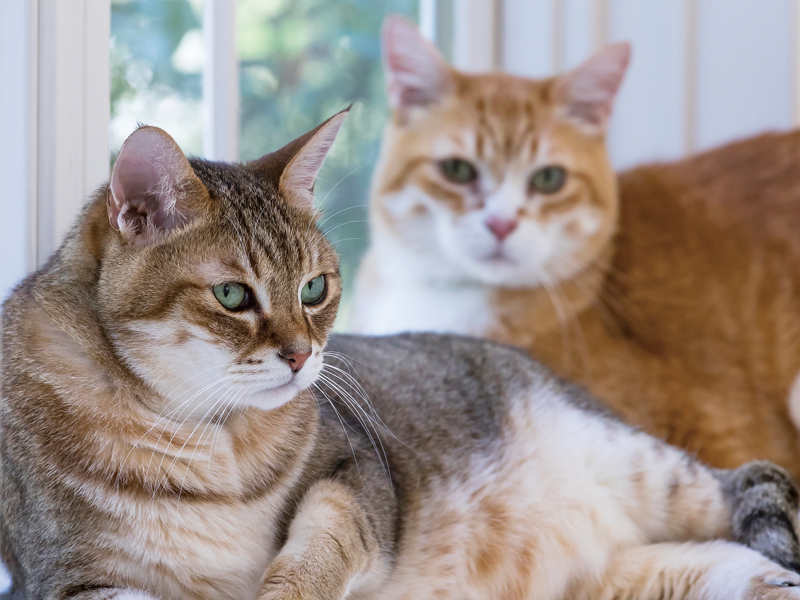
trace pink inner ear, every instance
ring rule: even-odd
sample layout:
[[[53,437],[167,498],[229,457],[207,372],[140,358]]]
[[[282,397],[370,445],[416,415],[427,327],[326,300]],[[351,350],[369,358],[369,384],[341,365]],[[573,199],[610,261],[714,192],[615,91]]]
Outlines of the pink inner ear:
[[[149,224],[160,229],[168,229],[175,225],[176,206],[182,182],[191,168],[174,140],[159,128],[143,127],[134,132],[123,144],[114,167],[110,183],[109,218],[113,227],[129,234],[135,235],[143,232],[145,226]]]
[[[568,107],[569,112],[574,116],[593,124],[603,124],[610,116],[614,101],[622,82],[630,60],[630,47],[626,42],[606,46],[570,72],[560,77],[556,89],[557,94]]]
[[[414,25],[401,17],[389,16],[384,23],[382,35],[382,44],[387,77],[387,84],[390,105],[394,107],[420,105],[424,105],[439,100],[443,94],[452,89],[453,83],[446,64],[432,43],[425,39]]]

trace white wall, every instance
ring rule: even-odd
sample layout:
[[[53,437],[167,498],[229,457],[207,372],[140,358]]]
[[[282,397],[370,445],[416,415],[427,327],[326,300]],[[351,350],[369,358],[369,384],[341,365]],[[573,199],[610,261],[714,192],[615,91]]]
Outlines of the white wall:
[[[0,93],[0,183],[0,281],[0,302],[7,293],[35,264],[35,249],[29,225],[31,218],[29,211],[34,194],[30,187],[33,181],[27,175],[28,151],[31,138],[29,126],[32,115],[29,108],[32,102],[28,73],[30,60],[31,38],[32,7],[27,3],[20,1],[1,1],[0,6],[0,71],[2,86]]]
[[[25,274],[41,265],[58,246],[89,195],[109,177],[108,135],[109,113],[109,60],[110,2],[106,0],[0,0],[0,183],[0,302]]]

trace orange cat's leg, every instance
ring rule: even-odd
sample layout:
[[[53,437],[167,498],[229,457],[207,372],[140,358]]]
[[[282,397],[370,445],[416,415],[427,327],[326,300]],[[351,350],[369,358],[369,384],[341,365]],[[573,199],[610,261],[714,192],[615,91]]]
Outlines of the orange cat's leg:
[[[567,595],[567,600],[714,600],[800,600],[800,576],[783,568],[750,549],[731,542],[716,541],[703,543],[667,543],[628,548],[613,555],[605,572],[599,580],[578,582]]]

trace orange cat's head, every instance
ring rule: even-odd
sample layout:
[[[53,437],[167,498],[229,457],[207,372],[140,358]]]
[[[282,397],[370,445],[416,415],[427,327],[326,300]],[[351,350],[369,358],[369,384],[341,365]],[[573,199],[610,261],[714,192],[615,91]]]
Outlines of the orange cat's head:
[[[373,184],[373,238],[376,245],[405,255],[404,264],[409,264],[409,253],[422,259],[410,262],[433,279],[476,281],[490,285],[525,287],[547,284],[548,279],[565,279],[578,272],[602,252],[613,233],[617,217],[616,181],[605,147],[605,133],[614,100],[629,61],[628,44],[609,45],[573,71],[547,80],[532,80],[501,73],[470,75],[452,69],[410,22],[391,16],[384,25],[383,44],[389,99],[394,114],[385,134],[380,162]]]

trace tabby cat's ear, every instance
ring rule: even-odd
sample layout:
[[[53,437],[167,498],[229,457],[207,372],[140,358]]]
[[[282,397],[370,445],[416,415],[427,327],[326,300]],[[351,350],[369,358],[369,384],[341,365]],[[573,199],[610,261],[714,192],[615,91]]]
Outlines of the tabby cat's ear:
[[[156,127],[145,126],[139,128],[127,138],[120,150],[114,165],[107,198],[108,215],[112,228],[118,230],[126,241],[139,245],[144,245],[154,240],[161,234],[185,223],[193,217],[204,202],[208,200],[208,191],[196,175],[185,156],[176,143],[167,133]]]
[[[558,77],[555,83],[555,99],[564,108],[567,115],[589,126],[604,130],[612,111],[613,103],[623,79],[630,60],[631,51],[629,43],[616,43],[604,47],[576,68]]]
[[[386,75],[389,104],[394,110],[434,103],[455,90],[455,85],[450,67],[432,43],[424,38],[414,24],[404,18],[392,14],[384,20],[382,32],[382,49]]]
[[[277,183],[280,190],[287,198],[308,209],[313,208],[313,194],[315,181],[321,167],[340,129],[353,105],[331,117],[319,126],[276,151],[247,164],[260,178]]]

